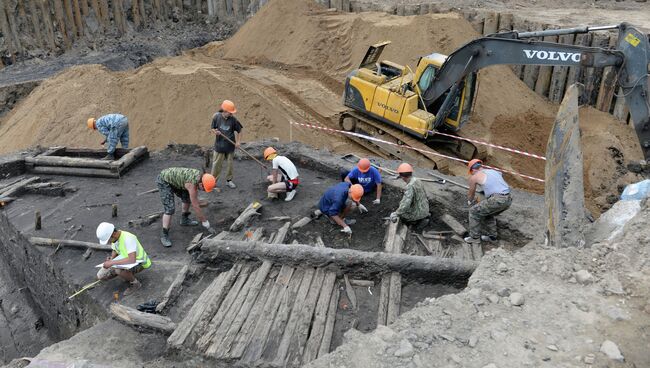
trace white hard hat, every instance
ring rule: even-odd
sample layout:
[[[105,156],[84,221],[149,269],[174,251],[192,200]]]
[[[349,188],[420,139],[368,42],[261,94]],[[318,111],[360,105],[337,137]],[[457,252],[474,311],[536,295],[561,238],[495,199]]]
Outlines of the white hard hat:
[[[105,245],[107,244],[111,236],[114,231],[115,227],[112,223],[103,222],[98,225],[96,232],[96,235],[100,243],[100,244]]]

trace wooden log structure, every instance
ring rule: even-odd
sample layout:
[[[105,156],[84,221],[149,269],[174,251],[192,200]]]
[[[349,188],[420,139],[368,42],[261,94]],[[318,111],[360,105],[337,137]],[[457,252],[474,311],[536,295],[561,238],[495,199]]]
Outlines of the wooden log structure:
[[[229,230],[232,232],[236,232],[240,230],[250,221],[252,217],[261,215],[256,211],[262,207],[262,205],[259,201],[254,201],[246,207],[242,213],[237,217],[231,226]]]
[[[131,326],[143,328],[158,331],[169,336],[176,328],[176,324],[168,317],[150,313],[145,313],[123,305],[115,303],[110,305],[110,312],[114,318]]]
[[[372,278],[388,272],[400,272],[403,277],[432,281],[453,283],[460,280],[466,280],[476,268],[476,262],[450,260],[400,254],[390,254],[382,252],[366,252],[350,249],[319,248],[301,244],[294,244],[290,245],[226,240],[216,240],[208,239],[203,241],[202,252],[200,260],[204,262],[217,262],[223,260],[237,261],[244,260],[269,260],[275,263],[306,267],[321,267],[340,274],[347,273],[353,276],[365,278]]]
[[[57,239],[37,237],[30,237],[29,240],[31,244],[38,246],[60,247],[65,247],[83,249],[89,249],[107,251],[112,251],[111,247],[107,245],[103,245],[96,243],[81,241],[65,239]]]

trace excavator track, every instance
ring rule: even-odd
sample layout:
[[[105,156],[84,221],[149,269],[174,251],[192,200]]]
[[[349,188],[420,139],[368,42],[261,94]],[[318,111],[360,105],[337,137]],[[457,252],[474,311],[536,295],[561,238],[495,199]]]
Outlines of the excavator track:
[[[348,137],[365,148],[371,151],[380,157],[403,160],[421,167],[429,167],[437,170],[443,173],[448,173],[449,160],[439,156],[407,148],[401,148],[398,146],[409,146],[413,148],[429,151],[436,151],[423,142],[408,134],[385,124],[374,121],[364,116],[353,111],[347,111],[340,114],[339,122],[342,129],[384,140],[398,145],[385,144],[351,136]]]

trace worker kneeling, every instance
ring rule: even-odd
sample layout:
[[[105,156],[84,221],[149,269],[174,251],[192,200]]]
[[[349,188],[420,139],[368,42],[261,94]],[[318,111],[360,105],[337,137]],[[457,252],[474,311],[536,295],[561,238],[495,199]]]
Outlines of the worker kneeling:
[[[101,245],[110,243],[112,251],[111,255],[103,264],[102,268],[98,272],[96,277],[100,280],[109,280],[117,276],[130,284],[129,288],[124,292],[124,297],[133,293],[141,287],[141,283],[135,278],[135,274],[151,267],[152,262],[135,235],[126,231],[116,229],[114,225],[103,221],[97,228],[96,235]]]
[[[180,223],[181,226],[198,226],[200,222],[205,229],[211,234],[216,234],[206,217],[202,212],[198,198],[198,191],[203,190],[210,193],[214,188],[216,183],[215,177],[210,174],[203,174],[197,169],[173,167],[162,170],[157,178],[157,184],[164,211],[162,218],[162,227],[161,242],[164,247],[171,247],[172,243],[169,237],[169,230],[171,223],[171,217],[175,211],[175,196],[178,196],[182,202],[182,213]],[[194,220],[190,218],[190,204],[194,210],[199,221]]]
[[[501,213],[509,208],[512,202],[510,192],[510,188],[503,178],[501,172],[490,169],[484,169],[481,160],[475,159],[468,162],[469,173],[471,176],[469,180],[469,190],[468,195],[470,236],[463,239],[468,243],[478,243],[481,241],[495,241],[497,238],[497,226],[495,216]],[[477,185],[481,185],[486,199],[478,203],[475,198],[476,188]]]
[[[370,161],[366,158],[361,158],[358,163],[357,166],[350,171],[342,171],[341,176],[343,180],[352,184],[361,184],[364,190],[364,196],[376,193],[375,200],[373,200],[373,204],[380,204],[382,191],[382,179],[379,170],[372,166]],[[359,204],[359,211],[362,213],[367,212],[367,208],[363,204]]]
[[[352,184],[348,182],[341,182],[329,188],[320,199],[319,205],[319,209],[314,212],[314,217],[318,217],[322,214],[326,215],[342,228],[341,232],[348,234],[353,234],[349,225],[356,223],[356,220],[346,218],[347,214],[355,207],[359,204],[364,192],[363,187],[358,184]]]
[[[294,164],[287,157],[278,155],[276,150],[272,147],[269,147],[264,150],[264,159],[272,161],[272,173],[266,178],[272,183],[267,187],[268,197],[271,198],[277,198],[278,193],[286,193],[285,201],[291,201],[294,197],[296,193],[296,189],[299,184],[299,177],[298,172]]]
[[[391,221],[396,222],[400,218],[408,225],[414,226],[416,231],[422,231],[429,223],[429,203],[422,183],[416,178],[412,176],[413,172],[413,167],[407,163],[401,163],[397,171],[400,177],[406,184],[405,192],[396,211],[391,213],[390,217]]]

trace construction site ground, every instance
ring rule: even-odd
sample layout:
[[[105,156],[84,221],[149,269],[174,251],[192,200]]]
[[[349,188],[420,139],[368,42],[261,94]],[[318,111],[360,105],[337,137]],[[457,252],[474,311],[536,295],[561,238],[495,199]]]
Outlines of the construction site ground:
[[[138,194],[156,188],[155,175],[164,167],[204,164],[199,147],[166,146],[171,142],[209,147],[215,138],[208,131],[211,116],[225,98],[235,101],[248,149],[258,155],[269,144],[306,159],[297,162],[302,184],[293,202],[264,200],[264,172],[251,160],[235,161],[235,190],[222,186],[222,192],[203,195],[209,220],[218,231],[225,230],[252,199],[263,201],[262,215],[252,225],[274,231],[283,224],[269,217],[290,216],[294,221],[312,211],[324,189],[338,181],[337,167],[352,165],[338,158],[345,153],[373,154],[339,135],[288,125],[291,120],[337,129],[345,77],[360,61],[369,45],[391,39],[382,58],[414,67],[419,57],[434,52],[448,53],[479,35],[459,13],[447,13],[405,17],[380,13],[344,13],[327,10],[308,0],[272,0],[228,39],[170,55],[208,40],[222,39],[231,33],[230,26],[218,24],[197,36],[197,43],[184,40],[195,28],[174,25],[175,39],[149,34],[134,36],[130,43],[112,40],[85,44],[61,56],[43,55],[0,70],[0,86],[32,81],[0,115],[0,154],[22,151],[37,145],[99,148],[100,136],[85,129],[86,118],[119,111],[129,117],[132,146],[145,145],[158,152],[118,180],[69,177],[51,177],[79,189],[63,198],[25,195],[1,210],[23,235],[94,241],[96,224],[106,220],[135,233],[154,260],[154,268],[139,275],[144,287],[136,294],[119,300],[130,307],[161,296],[190,258],[185,248],[200,229],[178,227],[179,201],[170,236],[175,245],[167,250],[160,245],[160,219],[145,227],[130,227],[128,222],[162,210],[158,193]],[[650,367],[650,263],[647,201],[634,210],[617,201],[624,187],[649,175],[630,168],[642,158],[632,127],[592,108],[580,108],[587,208],[598,221],[585,230],[592,238],[587,248],[550,248],[544,245],[543,184],[508,174],[505,179],[517,189],[512,208],[499,217],[500,243],[484,246],[485,255],[466,286],[404,282],[401,318],[392,326],[375,328],[375,297],[365,288],[356,288],[361,312],[339,310],[332,347],[338,347],[333,353],[310,363],[309,367]],[[78,321],[80,332],[60,342],[31,306],[30,295],[14,285],[8,270],[0,271],[0,327],[0,341],[14,341],[14,346],[2,348],[4,356],[36,356],[30,367],[48,366],[36,360],[67,362],[82,361],[93,367],[162,367],[231,366],[223,362],[205,361],[201,356],[168,351],[165,335],[135,330],[107,317],[114,291],[123,292],[127,285],[115,279],[88,291],[86,321]],[[529,89],[508,67],[492,67],[480,72],[478,96],[470,123],[462,131],[467,136],[542,155],[558,107]],[[528,19],[571,27],[627,21],[648,31],[650,3],[630,1],[574,1],[569,9],[564,1],[462,1],[434,1],[441,9],[487,9],[523,15]],[[328,247],[382,252],[383,221],[397,206],[404,183],[389,179],[390,185],[380,207],[358,218],[351,240],[323,218],[289,235],[289,239],[312,244],[319,235]],[[85,260],[81,250],[40,248],[50,261],[47,272],[56,272],[74,288],[92,281],[105,254],[96,250]],[[447,212],[467,225],[464,188],[431,183],[427,185],[433,221],[427,230],[448,230],[438,217]],[[486,163],[543,179],[544,162],[490,148]],[[178,323],[220,269],[199,272],[167,314]],[[451,163],[449,179],[465,182],[466,166]],[[42,211],[43,229],[33,230],[35,210]],[[607,340],[614,343],[625,359],[616,358]],[[111,219],[111,204],[118,204],[118,217]],[[397,162],[376,160],[394,169]],[[428,177],[428,172],[419,167],[419,176]],[[26,366],[24,362],[13,362],[12,368]],[[418,241],[410,237],[412,250]]]

